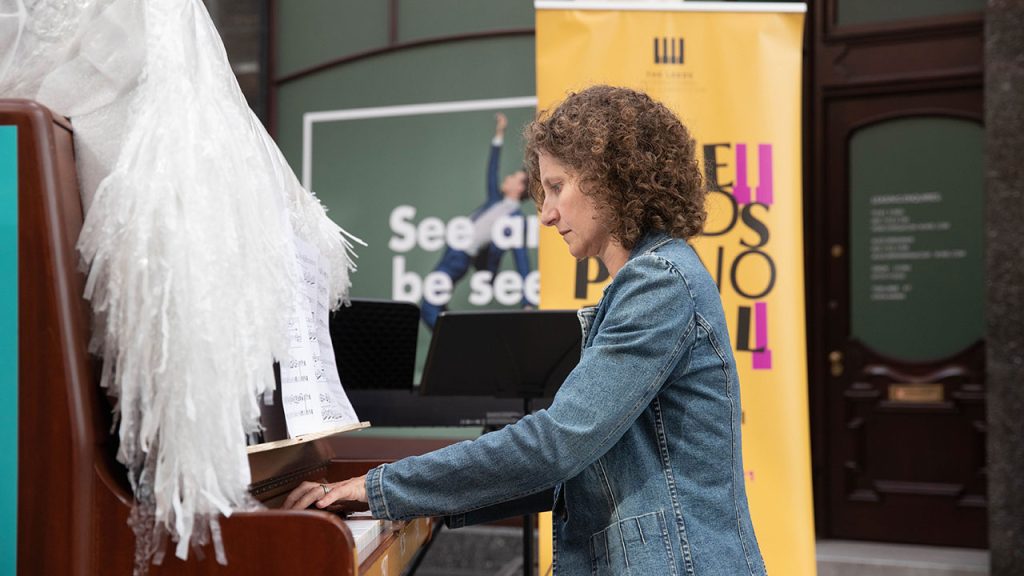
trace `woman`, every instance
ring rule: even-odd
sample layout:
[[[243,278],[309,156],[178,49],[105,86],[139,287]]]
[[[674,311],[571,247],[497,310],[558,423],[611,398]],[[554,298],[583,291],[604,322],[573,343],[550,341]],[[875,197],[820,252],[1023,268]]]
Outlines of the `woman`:
[[[555,574],[632,574],[761,575],[766,572],[749,517],[741,460],[739,384],[718,290],[687,240],[700,232],[705,220],[704,193],[690,133],[668,109],[643,94],[624,88],[595,86],[574,94],[526,128],[526,153],[532,191],[541,211],[542,224],[558,229],[574,258],[599,257],[613,278],[597,307],[580,310],[585,345],[579,364],[566,379],[549,409],[527,416],[513,426],[438,451],[376,468],[363,477],[330,485],[303,484],[289,496],[286,507],[326,506],[340,499],[367,502],[375,517],[393,519],[443,515],[450,528],[552,508],[554,514]]]

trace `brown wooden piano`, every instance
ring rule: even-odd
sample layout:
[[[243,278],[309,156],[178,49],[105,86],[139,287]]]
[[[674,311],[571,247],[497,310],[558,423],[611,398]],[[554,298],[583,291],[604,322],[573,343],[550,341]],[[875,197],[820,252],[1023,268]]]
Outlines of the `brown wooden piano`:
[[[87,353],[90,320],[89,305],[82,297],[84,282],[75,248],[83,218],[75,168],[71,125],[42,106],[25,100],[0,100],[0,125],[15,125],[18,131],[19,273],[19,362],[17,571],[19,575],[131,575],[135,541],[127,522],[132,497],[124,468],[116,461],[109,401],[98,385],[97,359]],[[389,523],[358,559],[350,529],[340,517],[323,511],[285,511],[275,509],[288,491],[303,480],[338,480],[359,474],[383,461],[438,447],[429,441],[399,445],[376,439],[358,440],[358,433],[315,440],[250,455],[254,496],[268,506],[266,510],[233,514],[220,520],[228,565],[218,565],[209,546],[203,559],[192,553],[187,563],[174,558],[171,544],[163,564],[151,568],[154,575],[244,574],[345,575],[399,575],[414,566],[438,523],[427,519],[404,523]]]

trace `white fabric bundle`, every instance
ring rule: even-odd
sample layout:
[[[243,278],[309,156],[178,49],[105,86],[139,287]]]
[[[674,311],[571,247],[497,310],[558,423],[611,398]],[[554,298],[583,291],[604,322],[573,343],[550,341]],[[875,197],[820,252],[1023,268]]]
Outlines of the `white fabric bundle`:
[[[221,41],[201,0],[120,0],[93,2],[0,0],[0,97],[32,97],[73,119],[84,203],[88,208],[78,246],[89,275],[85,295],[92,302],[95,318],[92,349],[104,359],[102,382],[118,400],[120,448],[117,458],[127,466],[137,501],[131,521],[137,536],[136,569],[143,572],[151,560],[160,562],[165,533],[177,540],[176,555],[186,559],[190,542],[202,546],[212,537],[219,562],[225,562],[216,517],[252,506],[244,435],[259,428],[258,398],[274,388],[271,359],[285,357],[287,320],[298,288],[294,237],[314,245],[330,262],[330,304],[335,308],[348,294],[352,247],[315,197],[302,188],[265,130],[247,106],[232,73]]]

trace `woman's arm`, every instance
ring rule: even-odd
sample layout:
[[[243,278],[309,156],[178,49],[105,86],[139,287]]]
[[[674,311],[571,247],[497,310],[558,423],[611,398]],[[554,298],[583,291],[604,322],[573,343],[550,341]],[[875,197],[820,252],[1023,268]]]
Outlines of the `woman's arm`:
[[[610,304],[592,346],[585,351],[576,369],[567,377],[550,408],[540,411],[498,431],[421,456],[411,457],[370,470],[365,479],[366,497],[375,517],[397,520],[423,516],[460,515],[531,495],[577,475],[614,445],[659,392],[675,366],[693,341],[694,313],[693,300],[682,274],[668,261],[654,254],[635,258],[621,270],[606,296]]]

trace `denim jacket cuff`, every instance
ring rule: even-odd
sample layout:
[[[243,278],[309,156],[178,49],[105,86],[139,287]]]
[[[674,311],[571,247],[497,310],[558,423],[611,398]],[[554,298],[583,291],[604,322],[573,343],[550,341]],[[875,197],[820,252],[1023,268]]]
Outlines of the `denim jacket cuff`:
[[[372,469],[366,474],[365,487],[368,502],[373,518],[393,520],[388,508],[383,489],[383,473],[386,465],[382,465]]]

